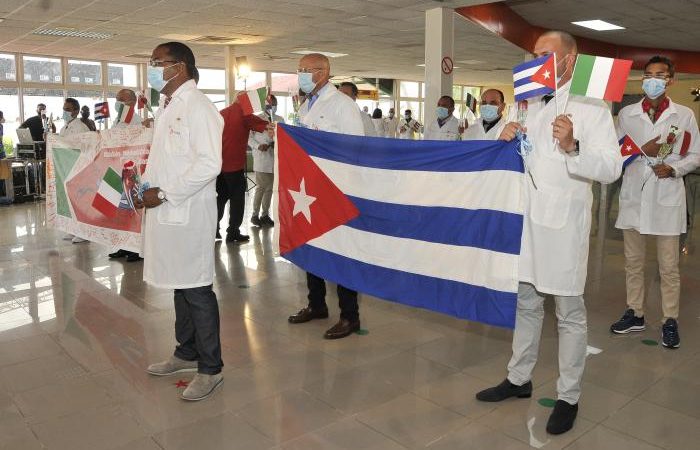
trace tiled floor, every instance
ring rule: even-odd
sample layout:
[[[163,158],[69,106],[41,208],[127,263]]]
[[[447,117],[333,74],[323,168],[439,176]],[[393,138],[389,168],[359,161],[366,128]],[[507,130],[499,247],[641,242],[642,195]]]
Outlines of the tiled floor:
[[[188,377],[154,378],[143,372],[148,363],[166,357],[173,349],[172,294],[142,284],[142,264],[108,260],[109,249],[96,244],[74,244],[61,240],[61,234],[46,228],[43,202],[0,208],[0,449],[269,449],[501,449],[694,449],[700,441],[700,266],[694,244],[699,228],[689,234],[681,264],[683,290],[681,327],[682,347],[674,352],[642,343],[642,339],[660,340],[659,276],[653,276],[655,251],[648,246],[648,331],[632,336],[611,336],[607,328],[624,310],[624,277],[621,235],[607,226],[591,237],[590,266],[586,299],[589,311],[590,345],[603,351],[589,357],[578,420],[573,431],[558,437],[547,435],[543,427],[551,410],[538,401],[556,395],[557,351],[556,329],[549,303],[533,398],[488,405],[474,401],[474,393],[503,379],[510,350],[511,332],[396,305],[364,296],[361,301],[362,324],[370,333],[336,341],[323,341],[322,334],[337,316],[336,299],[331,296],[332,319],[301,325],[288,325],[286,317],[305,303],[304,276],[297,268],[271,255],[271,232],[251,229],[252,241],[244,246],[217,244],[216,291],[220,300],[225,384],[215,397],[195,404],[181,402],[175,382]]]

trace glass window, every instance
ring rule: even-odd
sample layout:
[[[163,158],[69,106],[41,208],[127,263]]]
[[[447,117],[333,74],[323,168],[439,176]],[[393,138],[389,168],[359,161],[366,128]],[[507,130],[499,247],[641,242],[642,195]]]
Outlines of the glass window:
[[[62,83],[61,64],[61,60],[57,58],[52,58],[32,56],[28,56],[24,55],[23,60],[24,82],[45,83]]]
[[[2,131],[0,132],[2,144],[0,147],[4,149],[5,153],[9,155],[13,154],[14,145],[17,141],[16,130],[22,122],[20,118],[18,88],[0,88],[0,111],[2,111],[5,123],[0,125]]]
[[[102,85],[102,67],[100,62],[90,61],[68,60],[68,83],[75,83],[93,85]]]
[[[197,85],[199,89],[214,89],[225,90],[225,71],[222,69],[199,69],[199,73],[200,77],[199,81]]]
[[[266,80],[266,72],[250,72],[245,79],[240,78],[236,78],[235,83],[235,90],[239,91],[242,90],[250,90],[259,88],[263,87],[267,85]]]
[[[16,63],[14,55],[10,54],[0,54],[0,81],[16,81]]]
[[[227,106],[226,102],[226,98],[224,93],[218,94],[211,93],[207,93],[206,95],[212,102],[217,108],[220,111],[226,107]]]
[[[42,103],[47,106],[46,113],[49,118],[53,117],[54,120],[61,118],[63,112],[64,96],[64,91],[61,89],[50,89],[24,88],[23,95],[24,120],[36,114],[37,103]]]
[[[298,78],[296,74],[280,73],[271,73],[271,88],[273,92],[281,92],[294,93],[298,92]]]
[[[456,85],[454,85],[452,91],[453,91],[452,96],[452,98],[456,101],[454,102],[459,102],[462,97],[462,86]]]
[[[419,98],[419,82],[400,81],[400,96],[404,97]]]
[[[294,111],[292,97],[290,96],[277,95],[278,104],[276,114],[280,116],[284,119],[286,123],[293,123],[294,119]]]
[[[108,66],[108,84],[111,86],[115,86],[138,87],[138,72],[137,65],[109,63]]]

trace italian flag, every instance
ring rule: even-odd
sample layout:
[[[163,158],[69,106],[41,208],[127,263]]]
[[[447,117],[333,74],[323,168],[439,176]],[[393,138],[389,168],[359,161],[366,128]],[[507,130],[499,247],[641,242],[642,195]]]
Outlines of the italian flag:
[[[145,106],[148,111],[152,112],[152,107],[155,106],[155,107],[159,106],[160,94],[158,91],[152,88],[149,88],[141,92],[138,99],[138,109],[143,109]]]
[[[122,180],[119,174],[109,166],[101,181],[98,190],[92,203],[92,207],[104,215],[111,218],[116,216],[122,196],[123,192]]]
[[[121,104],[119,108],[117,108],[117,112],[116,123],[120,123],[123,122],[129,124],[131,123],[134,116],[134,108],[131,107],[125,104]]]
[[[622,99],[627,79],[632,65],[632,61],[587,55],[579,54],[576,63],[572,77],[570,92],[572,94],[618,102]]]
[[[266,100],[268,95],[267,92],[267,87],[263,87],[258,89],[244,92],[238,95],[237,99],[243,110],[244,115],[250,115],[257,111],[264,111]]]

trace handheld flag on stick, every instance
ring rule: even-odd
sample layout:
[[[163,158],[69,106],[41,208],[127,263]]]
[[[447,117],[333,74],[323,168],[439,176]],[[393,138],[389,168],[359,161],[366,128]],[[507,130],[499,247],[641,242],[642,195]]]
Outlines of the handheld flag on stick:
[[[238,95],[237,99],[243,110],[244,115],[250,115],[256,112],[264,111],[267,97],[268,97],[268,87],[263,87],[257,89],[243,92]]]
[[[513,68],[514,89],[515,101],[518,102],[532,97],[550,94],[556,90],[555,57],[553,53],[521,64]]]
[[[632,64],[632,60],[626,60],[579,54],[574,69],[571,83],[570,94],[578,95],[606,100],[616,102],[621,101]]]
[[[620,153],[623,158],[623,169],[625,168],[634,160],[641,154],[643,153],[640,147],[633,141],[629,135],[625,135],[619,140],[620,148]]]
[[[472,94],[468,93],[467,94],[465,103],[468,109],[469,108],[472,112],[472,113],[476,114],[477,100]]]
[[[108,102],[101,102],[95,104],[94,114],[95,120],[103,120],[110,117],[110,113],[109,109]]]
[[[134,108],[133,108],[123,103],[117,106],[117,112],[116,123],[124,122],[125,123],[130,124],[134,117]]]

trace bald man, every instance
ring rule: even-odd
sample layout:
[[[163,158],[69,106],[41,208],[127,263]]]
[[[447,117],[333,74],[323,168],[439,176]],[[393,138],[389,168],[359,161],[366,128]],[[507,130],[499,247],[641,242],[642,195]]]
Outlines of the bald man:
[[[508,376],[500,385],[477,393],[477,400],[489,402],[499,402],[511,397],[528,398],[532,395],[532,374],[537,360],[544,314],[544,302],[546,294],[554,297],[559,336],[558,355],[559,377],[557,384],[558,399],[546,426],[548,434],[561,434],[571,429],[576,419],[587,350],[587,319],[583,296],[586,279],[592,199],[592,180],[610,184],[620,176],[621,168],[617,139],[610,110],[603,101],[579,96],[569,96],[572,72],[577,56],[576,42],[569,34],[557,31],[544,33],[536,42],[533,53],[536,58],[555,53],[558,75],[557,102],[550,95],[528,99],[527,117],[520,123],[512,121],[506,125],[499,138],[508,141],[515,139],[517,133],[526,131],[532,146],[532,152],[525,157],[530,176],[524,177],[524,214],[522,240],[519,264],[519,285],[512,357],[508,365]],[[566,111],[557,111],[557,104],[562,108],[568,96]]]
[[[497,140],[505,126],[506,121],[503,117],[503,112],[506,105],[503,92],[497,89],[488,89],[482,93],[480,103],[480,117],[478,121],[467,129],[464,133],[464,140]]]
[[[137,95],[133,90],[127,88],[119,90],[116,96],[115,107],[117,114],[116,121],[113,127],[124,127],[128,126],[137,127],[142,127],[142,121],[137,111]],[[129,111],[123,110],[124,107],[129,107]],[[123,113],[119,114],[121,110]]]
[[[320,54],[310,54],[301,59],[298,66],[299,85],[306,98],[299,111],[301,125],[316,130],[361,136],[365,134],[360,110],[352,99],[338,91],[329,81],[330,75],[330,64],[328,58]],[[337,339],[346,337],[360,329],[358,293],[339,284],[337,288],[341,313],[339,322],[324,333],[325,339]],[[315,319],[324,319],[328,317],[328,311],[325,299],[326,290],[325,281],[315,274],[307,273],[308,299],[308,306],[288,318],[289,322],[296,324],[308,322]]]

